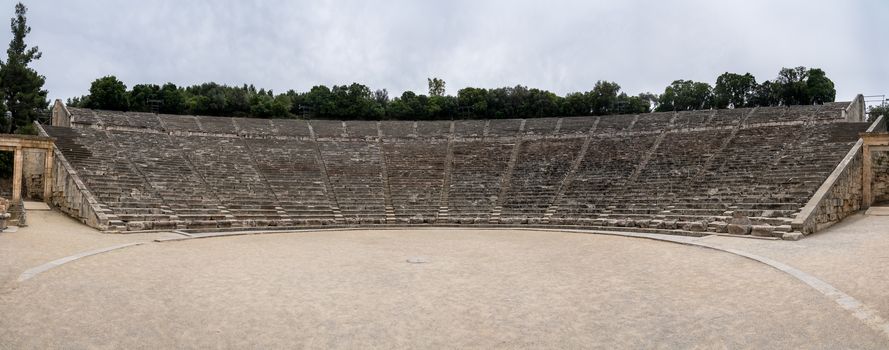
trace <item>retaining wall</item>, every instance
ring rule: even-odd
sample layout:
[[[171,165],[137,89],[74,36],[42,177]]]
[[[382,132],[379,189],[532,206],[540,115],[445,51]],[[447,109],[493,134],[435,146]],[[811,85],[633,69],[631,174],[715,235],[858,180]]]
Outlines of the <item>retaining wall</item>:
[[[889,202],[889,152],[885,151],[871,151],[872,160],[871,158],[873,175],[871,187],[873,195],[873,199],[875,203],[885,203]]]

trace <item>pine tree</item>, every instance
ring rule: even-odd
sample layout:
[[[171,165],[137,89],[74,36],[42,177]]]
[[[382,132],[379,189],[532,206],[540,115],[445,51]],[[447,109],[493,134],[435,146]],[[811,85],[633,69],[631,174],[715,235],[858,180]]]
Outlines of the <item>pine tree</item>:
[[[42,89],[46,78],[28,66],[31,62],[40,58],[41,54],[36,46],[28,48],[24,39],[31,29],[26,22],[26,15],[27,9],[21,2],[15,5],[15,17],[11,19],[11,29],[13,36],[7,51],[8,56],[6,62],[0,62],[0,90],[3,94],[6,108],[11,112],[12,123],[5,122],[6,131],[22,133],[31,130],[30,125],[36,119],[40,112],[46,110],[48,105],[47,96],[47,91]]]

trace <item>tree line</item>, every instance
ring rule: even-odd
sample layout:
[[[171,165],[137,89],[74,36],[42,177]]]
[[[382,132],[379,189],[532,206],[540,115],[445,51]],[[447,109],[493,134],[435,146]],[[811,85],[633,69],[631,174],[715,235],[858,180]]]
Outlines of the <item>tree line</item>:
[[[15,15],[10,22],[12,37],[7,50],[7,56],[5,60],[0,60],[0,117],[0,128],[4,133],[37,134],[33,124],[42,114],[46,114],[48,105],[47,96],[47,91],[43,89],[45,77],[29,66],[32,62],[40,59],[42,55],[37,46],[29,47],[25,42],[26,35],[30,33],[31,29],[27,24],[27,8],[21,3],[16,3],[15,8]]]
[[[92,83],[88,95],[69,99],[68,104],[72,106],[100,109],[178,114],[272,118],[374,119],[437,119],[533,117],[550,117],[564,115],[600,115],[718,108],[810,104],[834,101],[836,93],[833,82],[818,68],[795,67],[781,69],[775,79],[758,83],[752,74],[725,73],[716,78],[715,85],[688,80],[675,80],[660,94],[644,93],[629,96],[616,82],[597,81],[589,91],[569,93],[563,96],[544,90],[520,85],[490,89],[470,87],[459,89],[454,96],[446,94],[446,83],[440,78],[429,78],[427,95],[408,91],[391,99],[386,89],[376,90],[359,83],[332,86],[318,85],[305,92],[287,91],[279,94],[251,85],[233,86],[211,83],[182,87],[172,84],[137,84],[130,89],[115,76],[100,77]]]

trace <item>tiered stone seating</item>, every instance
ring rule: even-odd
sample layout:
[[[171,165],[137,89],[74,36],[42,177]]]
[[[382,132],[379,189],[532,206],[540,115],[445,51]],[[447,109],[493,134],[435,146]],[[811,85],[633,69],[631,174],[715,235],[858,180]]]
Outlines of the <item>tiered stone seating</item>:
[[[134,112],[130,112],[128,119],[130,123],[130,127],[144,129],[158,130],[162,130],[162,125],[159,119],[157,114],[149,113]]]
[[[502,142],[465,141],[453,143],[452,150],[453,161],[448,196],[448,211],[449,221],[453,223],[469,224],[474,223],[489,223],[492,211],[496,205],[501,188],[501,181],[507,168],[514,143]]]
[[[60,150],[88,188],[100,203],[101,208],[115,214],[121,221],[117,223],[122,229],[139,230],[145,229],[148,222],[171,222],[171,214],[161,198],[156,195],[140,174],[135,171],[130,162],[131,152],[116,146],[114,140],[110,139],[105,131],[44,126],[45,130],[56,138],[56,147]]]
[[[447,149],[447,143],[443,141],[425,140],[403,140],[401,141],[391,141],[383,143],[383,150],[385,154],[391,200],[397,222],[414,224],[435,222],[436,214],[439,210],[441,202],[441,196]]]
[[[97,117],[93,110],[89,109],[72,107],[68,107],[69,113],[70,111],[73,123],[83,125],[94,125],[99,124],[101,120]]]
[[[710,119],[716,112],[715,110],[698,110],[694,111],[682,111],[677,113],[673,126],[674,129],[684,129],[699,128],[709,126],[708,122]]]
[[[389,138],[404,138],[417,137],[415,129],[416,122],[412,121],[383,121],[380,126],[384,137]]]
[[[165,134],[136,132],[116,131],[111,132],[116,143],[144,178],[150,188],[159,195],[168,209],[161,218],[166,219],[166,214],[175,214],[174,221],[169,223],[154,221],[141,223],[144,229],[176,228],[177,224],[182,227],[193,228],[210,228],[231,226],[231,221],[226,217],[227,212],[220,202],[216,193],[208,190],[200,175],[193,170],[181,152],[172,142],[169,135]],[[120,217],[128,220],[128,215]]]
[[[450,135],[450,131],[452,122],[450,121],[424,121],[420,122],[417,122],[416,130],[418,136],[423,137],[447,137]]]
[[[199,116],[198,119],[203,132],[215,134],[236,134],[237,132],[235,127],[233,118],[221,117],[209,117]]]
[[[620,132],[628,131],[633,124],[632,122],[635,116],[632,115],[611,115],[607,116],[601,116],[595,130],[596,134],[601,134],[608,135]]]
[[[202,132],[202,131],[197,122],[197,118],[194,116],[166,115],[159,115],[158,117],[164,127],[164,130],[170,132],[174,131],[187,132]]]
[[[859,138],[859,133],[867,129],[869,123],[837,123],[832,125],[821,125],[807,126],[803,133],[801,138],[796,141],[786,145],[779,159],[771,167],[766,181],[774,186],[779,191],[770,193],[769,197],[794,203],[803,204],[812,196],[822,182],[834,169],[841,159],[836,156],[840,154],[844,155]]]
[[[517,135],[521,126],[522,120],[520,119],[493,119],[495,120],[490,120],[488,134],[488,136],[499,137],[513,137]]]
[[[789,230],[789,223],[851,147],[868,124],[843,122],[842,112],[848,103],[832,103],[824,105],[674,112],[590,117],[438,121],[374,121],[298,120],[178,116],[71,109],[75,128],[44,127],[57,145],[113,220],[112,226],[131,230],[176,228],[348,224],[555,224],[652,230],[673,229],[724,232],[731,215],[747,216],[754,225],[773,227],[776,232]]]
[[[326,167],[330,182],[344,219],[349,224],[376,224],[385,223],[386,206],[385,197],[385,183],[383,177],[383,162],[379,143],[362,141],[325,141],[319,143],[321,154]]]
[[[314,133],[317,138],[337,138],[345,136],[345,130],[342,121],[332,120],[310,120],[309,123],[313,129]]]
[[[814,114],[814,120],[819,121],[837,121],[841,119],[842,113],[843,110],[848,107],[849,103],[847,102],[832,102],[830,103],[826,103],[818,110]]]
[[[661,131],[669,129],[672,126],[671,121],[677,113],[671,112],[654,112],[656,113],[639,114],[636,122],[632,127],[631,131]]]
[[[186,151],[185,156],[207,185],[208,190],[217,195],[222,205],[226,207],[234,217],[236,225],[251,226],[270,226],[289,225],[290,223],[286,215],[278,205],[277,200],[268,183],[253,163],[254,152],[248,149],[244,139],[232,137],[198,136],[174,137],[173,142],[177,148]]]
[[[269,139],[246,139],[257,169],[269,186],[281,208],[285,211],[294,225],[326,225],[335,223],[333,209],[336,205],[331,203],[329,194],[325,185],[321,165],[317,159],[313,141]]]
[[[272,126],[276,131],[276,135],[288,137],[310,137],[311,135],[306,120],[282,119],[272,119],[271,122]]]
[[[346,121],[346,132],[349,137],[358,138],[379,137],[379,130],[376,121]]]
[[[248,118],[233,118],[233,121],[240,135],[249,135],[266,136],[275,134],[275,130],[270,119]]]
[[[800,125],[784,126],[756,127],[741,129],[722,151],[714,156],[701,174],[694,180],[686,193],[680,196],[674,205],[691,209],[702,209],[697,212],[703,215],[723,215],[727,211],[744,210],[746,214],[760,215],[762,210],[786,210],[780,214],[790,216],[804,204],[805,199],[795,200],[791,197],[776,197],[776,191],[783,191],[772,182],[781,177],[774,165],[780,160],[785,149],[795,142],[804,134],[806,126]]]
[[[727,130],[715,131],[671,132],[666,134],[663,140],[655,150],[650,159],[634,181],[624,188],[625,196],[616,198],[617,202],[631,203],[639,201],[650,202],[659,202],[673,197],[678,192],[682,192],[684,187],[688,185],[688,181],[700,172],[708,159],[718,151],[721,144],[731,133]]]
[[[503,202],[500,218],[501,223],[539,223],[543,218],[544,214],[553,202],[562,181],[570,169],[581,149],[584,139],[579,138],[569,139],[545,139],[522,142],[515,167],[509,180],[509,190],[508,195]]]
[[[746,109],[725,109],[717,110],[714,116],[710,121],[710,126],[717,127],[735,127],[750,113],[751,109],[744,108]]]
[[[787,108],[786,112],[782,118],[783,121],[803,121],[803,122],[812,120],[817,112],[822,109],[822,105],[807,105],[805,106],[795,106],[792,108]]]
[[[611,216],[634,219],[656,215],[663,215],[667,218],[687,221],[705,219],[701,217],[696,217],[699,213],[692,211],[683,211],[683,205],[676,211],[675,198],[680,195],[689,191],[696,191],[700,188],[690,186],[691,181],[702,171],[708,159],[716,153],[725,139],[730,135],[731,130],[714,130],[712,131],[668,132],[652,154],[644,168],[632,179],[619,188],[620,193],[610,197],[601,203],[610,207]]]
[[[757,107],[752,111],[746,121],[747,124],[751,124],[772,123],[776,122],[791,121],[784,116],[787,112],[787,107],[783,106],[775,106],[773,107]]]
[[[596,120],[610,118],[602,116],[604,117],[570,117],[562,118],[562,122],[558,134],[587,134],[596,124]],[[625,128],[628,124],[624,123]]]
[[[454,135],[461,137],[484,137],[484,129],[486,122],[485,120],[458,120],[454,122]]]
[[[612,202],[611,198],[620,195],[624,184],[636,170],[644,155],[654,144],[657,138],[656,134],[635,136],[631,138],[602,135],[592,138],[586,154],[580,163],[572,181],[568,184],[553,216],[552,222],[570,224],[583,223],[582,219],[591,219],[604,212]]]
[[[101,122],[102,125],[107,126],[128,127],[132,124],[126,114],[120,113],[115,111],[95,110],[95,114]]]
[[[533,119],[527,119],[524,128],[524,133],[530,135],[551,135],[553,134],[558,123],[559,118],[535,118]]]

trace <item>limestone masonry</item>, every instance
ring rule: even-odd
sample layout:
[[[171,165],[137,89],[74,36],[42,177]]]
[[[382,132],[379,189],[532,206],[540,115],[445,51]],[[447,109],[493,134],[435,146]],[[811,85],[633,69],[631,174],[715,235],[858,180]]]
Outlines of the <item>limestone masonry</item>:
[[[842,219],[835,207],[858,210],[861,202],[861,152],[849,155],[867,127],[853,102],[806,106],[692,111],[592,117],[435,121],[359,121],[259,119],[126,113],[55,106],[53,126],[41,126],[43,134],[56,138],[52,203],[85,223],[104,230],[126,231],[194,228],[338,226],[347,225],[442,225],[579,226],[591,228],[666,232],[695,235],[711,232],[783,237],[794,231],[808,234],[827,221]],[[816,204],[810,201],[835,171],[839,176]],[[886,200],[886,187],[879,187],[879,200]],[[888,167],[886,156],[875,161],[881,167]],[[799,217],[807,203],[814,209]]]

